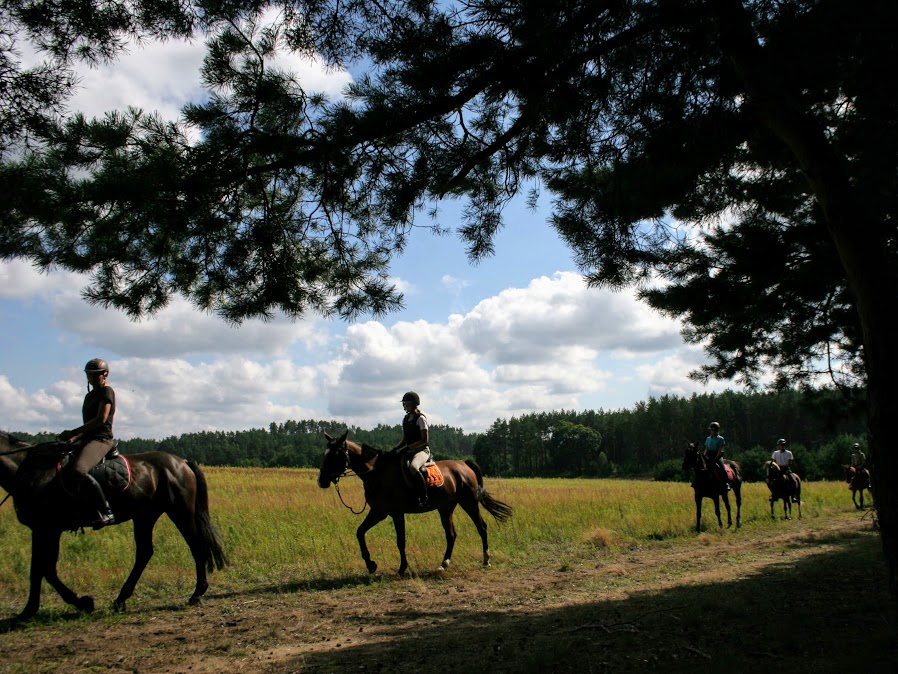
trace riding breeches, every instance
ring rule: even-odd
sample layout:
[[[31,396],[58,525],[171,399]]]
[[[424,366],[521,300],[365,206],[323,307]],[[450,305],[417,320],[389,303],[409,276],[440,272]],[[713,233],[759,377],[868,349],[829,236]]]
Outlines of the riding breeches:
[[[86,443],[79,452],[77,457],[73,465],[73,470],[82,475],[87,475],[91,469],[99,463],[102,459],[112,448],[114,443],[112,439],[94,439]]]
[[[429,448],[423,448],[412,455],[409,461],[409,466],[412,471],[420,471],[424,464],[431,459],[431,453]]]

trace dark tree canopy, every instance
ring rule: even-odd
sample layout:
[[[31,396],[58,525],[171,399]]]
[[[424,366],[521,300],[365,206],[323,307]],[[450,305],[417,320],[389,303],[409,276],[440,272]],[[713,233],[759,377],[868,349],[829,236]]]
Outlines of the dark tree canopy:
[[[234,321],[279,310],[296,317],[309,310],[347,318],[390,311],[402,301],[387,277],[390,260],[405,246],[415,226],[452,224],[427,219],[440,199],[462,199],[467,207],[459,230],[473,259],[491,254],[506,203],[547,191],[553,199],[549,221],[567,243],[590,284],[618,287],[642,283],[645,300],[687,320],[689,338],[708,345],[717,373],[752,380],[759,368],[773,365],[785,379],[804,378],[823,364],[841,386],[867,385],[875,481],[898,482],[898,461],[884,449],[888,421],[898,415],[898,354],[892,346],[898,297],[895,202],[898,194],[898,89],[884,78],[898,63],[898,3],[869,0],[482,0],[467,2],[316,0],[274,3],[282,12],[272,27],[259,22],[267,4],[234,0],[199,3],[13,2],[0,32],[3,104],[0,108],[1,255],[89,273],[88,298],[139,315],[159,309],[176,292]],[[186,107],[181,120],[166,121],[140,110],[120,111],[98,120],[59,116],[72,60],[113,58],[125,38],[176,36],[206,30],[209,52],[201,74],[209,97]],[[361,72],[340,100],[329,100],[271,65],[271,56],[286,48]],[[888,490],[876,490],[880,522],[898,597],[898,502]],[[45,71],[18,69],[8,40],[27,36],[55,59]]]

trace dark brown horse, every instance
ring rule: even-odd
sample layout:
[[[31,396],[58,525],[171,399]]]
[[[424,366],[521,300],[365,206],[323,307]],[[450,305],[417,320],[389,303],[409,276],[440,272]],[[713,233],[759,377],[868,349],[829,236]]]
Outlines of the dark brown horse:
[[[868,469],[858,469],[854,466],[845,465],[849,487],[852,493],[852,498],[856,509],[864,509],[864,489],[870,491],[871,500],[873,498],[873,494],[869,471]],[[860,502],[858,503],[857,496],[858,492],[860,495]]]
[[[325,433],[328,442],[318,478],[319,487],[324,488],[336,483],[350,470],[363,481],[365,498],[370,510],[356,532],[362,557],[369,572],[374,574],[378,565],[372,560],[364,537],[368,530],[388,517],[393,519],[400,559],[399,575],[404,575],[408,568],[405,547],[405,514],[438,510],[446,537],[446,548],[439,571],[448,568],[456,539],[456,531],[453,521],[453,512],[459,504],[473,521],[482,540],[483,566],[490,567],[490,559],[486,523],[478,509],[481,504],[499,523],[506,520],[512,515],[512,508],[489,494],[484,488],[481,470],[474,461],[440,461],[436,463],[443,478],[443,486],[429,488],[429,507],[419,508],[413,492],[404,479],[400,455],[379,450],[347,440],[348,432],[336,439]]]
[[[798,505],[798,518],[801,519],[801,480],[797,473],[791,473],[794,480],[774,461],[770,460],[765,463],[767,477],[766,482],[771,494],[770,499],[771,517],[775,519],[774,510],[774,502],[780,498],[783,502],[784,519],[791,519],[792,507],[793,502]]]
[[[113,605],[118,610],[123,610],[154,551],[152,536],[155,523],[164,512],[170,518],[186,541],[195,560],[196,584],[190,603],[198,603],[208,587],[207,572],[224,566],[227,561],[209,514],[207,485],[203,473],[195,463],[163,452],[152,452],[125,457],[130,472],[130,483],[123,491],[107,489],[107,496],[117,524],[133,520],[136,555],[134,566]],[[0,432],[0,486],[11,495],[19,521],[32,530],[32,550],[29,599],[18,619],[27,620],[34,616],[39,608],[42,579],[46,579],[65,601],[81,611],[92,612],[95,604],[90,596],[78,596],[60,580],[56,572],[62,532],[87,526],[96,513],[84,512],[82,505],[71,496],[66,488],[65,470],[58,470],[67,446],[60,443],[29,445],[4,432]]]
[[[694,474],[692,485],[694,492],[696,511],[696,533],[701,531],[702,502],[704,498],[712,499],[719,525],[722,529],[720,506],[721,497],[726,508],[728,520],[728,528],[732,526],[731,506],[729,500],[729,492],[726,488],[726,484],[718,476],[713,463],[702,453],[702,443],[690,443],[685,453],[682,466],[684,470],[692,470]],[[741,524],[741,490],[742,484],[741,467],[736,461],[724,460],[725,464],[729,469],[728,481],[734,495],[736,504],[736,523],[737,529]]]

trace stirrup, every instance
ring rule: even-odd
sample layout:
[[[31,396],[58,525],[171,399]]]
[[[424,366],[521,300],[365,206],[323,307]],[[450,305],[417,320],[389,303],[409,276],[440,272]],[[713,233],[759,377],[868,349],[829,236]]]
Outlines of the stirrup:
[[[92,524],[93,530],[98,530],[106,526],[115,525],[115,518],[113,512],[106,512],[104,513],[99,513],[97,518]]]

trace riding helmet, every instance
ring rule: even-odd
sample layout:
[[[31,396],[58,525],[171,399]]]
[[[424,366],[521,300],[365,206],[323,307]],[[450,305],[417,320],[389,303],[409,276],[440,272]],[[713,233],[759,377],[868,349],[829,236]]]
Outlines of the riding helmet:
[[[777,441],[777,445],[784,445],[786,444],[786,440],[782,438]]]
[[[857,443],[855,443],[852,445],[852,449],[859,449],[860,447],[861,446]]]
[[[420,405],[420,398],[418,394],[412,391],[408,391],[410,392],[405,393],[402,398],[401,402],[405,402],[410,401],[416,406]]]
[[[84,368],[85,373],[104,372],[108,374],[109,370],[108,364],[102,358],[93,358],[87,362]]]
[[[720,426],[721,425],[717,422],[711,422],[709,425],[709,430],[712,429],[718,429],[719,431]]]

